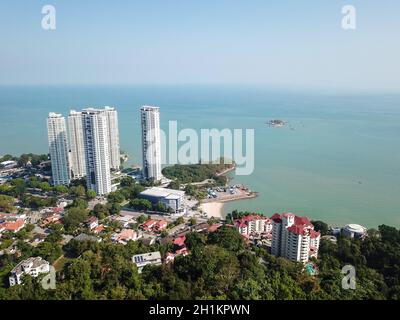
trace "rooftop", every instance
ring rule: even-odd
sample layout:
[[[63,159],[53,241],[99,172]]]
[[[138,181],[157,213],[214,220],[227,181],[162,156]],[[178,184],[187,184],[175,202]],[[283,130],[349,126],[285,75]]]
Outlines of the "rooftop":
[[[12,269],[11,273],[14,274],[19,274],[23,273],[24,269],[27,268],[36,268],[46,264],[48,264],[50,263],[40,257],[31,257],[27,259],[20,262],[17,266]]]
[[[162,197],[170,199],[176,199],[184,196],[185,195],[185,191],[171,189],[156,187],[152,187],[140,193],[140,195],[150,196],[157,197]]]

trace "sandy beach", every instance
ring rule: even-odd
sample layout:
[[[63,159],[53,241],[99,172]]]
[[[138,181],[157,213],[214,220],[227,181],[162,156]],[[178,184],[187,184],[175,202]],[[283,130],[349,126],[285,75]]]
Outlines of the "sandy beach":
[[[202,203],[200,206],[200,207],[204,213],[205,213],[209,216],[207,217],[214,217],[220,219],[220,218],[224,218],[223,213],[223,205],[225,205],[221,202],[210,202],[206,203]]]

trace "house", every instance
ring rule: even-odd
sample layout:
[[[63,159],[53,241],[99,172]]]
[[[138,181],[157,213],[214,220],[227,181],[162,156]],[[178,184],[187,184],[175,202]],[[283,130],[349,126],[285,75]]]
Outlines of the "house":
[[[4,228],[5,232],[6,231],[17,233],[18,232],[25,227],[25,221],[22,219],[18,219],[15,221],[7,221],[3,223],[0,225],[0,229]]]
[[[131,229],[124,229],[119,233],[115,233],[111,238],[111,240],[125,245],[126,243],[127,245],[128,241],[135,241],[140,238],[140,236],[137,231],[135,231]]]
[[[180,248],[185,246],[185,244],[186,236],[182,235],[184,236],[180,236],[176,238],[175,238],[173,242],[174,246],[180,247]]]
[[[92,230],[98,227],[98,218],[93,216],[89,218],[85,221],[85,223],[86,227],[90,229],[88,230]]]
[[[141,225],[142,229],[146,231],[152,231],[152,229],[155,225],[157,221],[152,219],[150,219],[148,220]]]
[[[98,234],[104,231],[105,230],[105,226],[103,225],[99,225],[99,226],[93,229],[92,232],[96,234]]]
[[[168,222],[165,220],[159,220],[161,221],[157,221],[153,228],[153,231],[156,232],[161,232],[167,228]]]
[[[21,262],[11,271],[11,275],[9,277],[9,282],[10,286],[18,285],[22,284],[21,277],[26,274],[27,274],[33,277],[37,277],[41,274],[45,274],[50,272],[50,263],[40,257],[31,257]]]
[[[189,250],[185,247],[182,248],[177,250],[176,249],[175,253],[167,252],[166,256],[165,257],[164,261],[166,264],[170,263],[174,261],[175,257],[180,256],[187,256],[189,254]]]
[[[41,226],[44,227],[52,223],[60,224],[61,222],[61,218],[60,214],[54,213],[45,218],[42,223]]]
[[[161,253],[158,251],[154,252],[151,252],[142,254],[134,255],[132,258],[132,262],[137,266],[139,274],[140,273],[142,273],[144,267],[148,265],[161,265],[162,263],[161,257]]]
[[[134,224],[136,222],[132,217],[128,216],[120,216],[115,218],[115,221],[117,221],[121,224],[123,228],[127,228],[130,224]]]
[[[157,232],[157,233],[161,232],[167,228],[168,222],[165,220],[156,220],[150,219],[141,225],[143,226],[141,226],[143,230],[150,232]]]

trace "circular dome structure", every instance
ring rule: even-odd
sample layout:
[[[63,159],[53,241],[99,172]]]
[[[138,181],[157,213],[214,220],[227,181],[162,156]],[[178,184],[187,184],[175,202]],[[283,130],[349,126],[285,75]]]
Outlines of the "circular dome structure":
[[[360,238],[364,236],[366,232],[366,228],[360,225],[356,224],[349,224],[344,227],[343,227],[342,231],[344,235],[354,238]]]

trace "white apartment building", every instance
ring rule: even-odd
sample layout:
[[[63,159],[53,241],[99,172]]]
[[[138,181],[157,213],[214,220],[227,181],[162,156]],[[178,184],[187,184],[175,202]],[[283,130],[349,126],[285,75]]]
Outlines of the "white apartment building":
[[[72,179],[78,179],[86,176],[86,165],[84,145],[83,134],[83,128],[82,113],[71,109],[68,119],[69,142],[70,150],[70,163],[72,175]]]
[[[105,112],[107,119],[109,146],[110,164],[110,168],[114,170],[119,170],[121,164],[120,159],[120,146],[119,137],[118,116],[117,111],[113,108],[109,107],[105,107]]]
[[[69,157],[66,124],[65,118],[60,114],[53,113],[49,113],[47,120],[48,137],[49,151],[51,159],[52,177],[53,185],[69,185],[71,176],[69,162]]]
[[[285,213],[281,215],[277,214],[273,215],[271,218],[273,222],[272,233],[272,242],[271,253],[278,257],[283,257],[295,262],[299,262],[306,263],[310,257],[317,257],[318,253],[320,238],[320,233],[315,231],[314,232],[314,227],[311,223],[308,218],[297,216],[291,213]]]
[[[161,168],[161,152],[160,129],[160,118],[159,107],[149,106],[144,106],[140,108],[141,116],[142,138],[143,167],[143,173],[145,178],[154,178],[154,180],[158,181],[162,179]]]
[[[253,235],[267,234],[272,232],[272,220],[266,217],[258,215],[253,214],[251,215],[245,216],[235,221],[235,226],[240,234],[248,236]]]
[[[40,257],[32,257],[20,262],[14,269],[13,268],[9,277],[9,282],[10,286],[18,285],[22,284],[21,277],[26,274],[33,277],[37,277],[41,274],[45,274],[50,272],[50,263]]]
[[[94,190],[99,195],[104,195],[111,192],[111,183],[109,145],[107,118],[105,111],[96,109],[89,108],[82,111],[82,115],[84,138],[85,160],[86,164],[87,184],[88,189]]]

